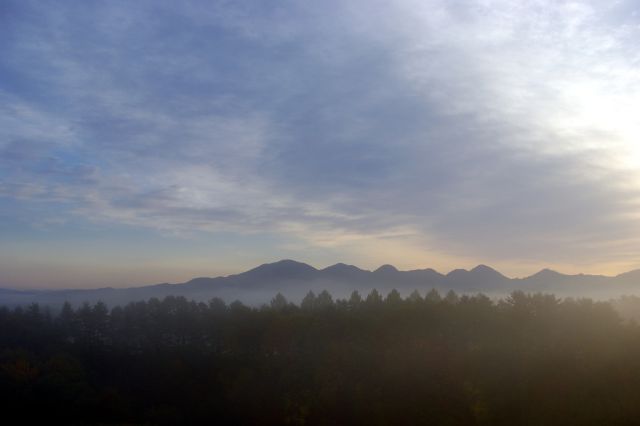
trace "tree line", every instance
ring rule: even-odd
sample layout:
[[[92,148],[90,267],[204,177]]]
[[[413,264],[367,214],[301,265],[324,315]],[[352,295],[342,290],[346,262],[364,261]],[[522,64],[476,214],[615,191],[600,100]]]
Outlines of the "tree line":
[[[623,321],[612,304],[584,299],[560,299],[552,295],[515,292],[503,300],[433,291],[402,296],[395,289],[385,296],[375,290],[364,296],[355,291],[349,298],[335,300],[328,292],[310,293],[298,304],[291,303],[280,293],[262,307],[249,307],[238,301],[228,304],[217,297],[205,303],[172,296],[108,308],[104,303],[63,306],[55,315],[42,306],[0,308],[0,394],[4,415],[25,420],[72,424],[250,424],[330,425],[341,424],[386,425],[395,424],[490,425],[626,425],[640,423],[640,330],[634,321]]]

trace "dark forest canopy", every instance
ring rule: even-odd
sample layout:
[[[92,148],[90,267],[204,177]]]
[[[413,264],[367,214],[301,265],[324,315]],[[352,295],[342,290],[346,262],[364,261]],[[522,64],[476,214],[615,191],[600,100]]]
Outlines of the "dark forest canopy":
[[[73,307],[68,303],[55,317],[36,304],[26,308],[0,308],[0,392],[4,416],[69,424],[336,424],[547,425],[552,424],[597,425],[636,424],[640,418],[640,330],[634,321],[623,321],[611,303],[557,298],[553,295],[516,293],[497,302],[483,296],[415,292],[403,299],[395,290],[385,295],[374,291],[364,296],[354,292],[348,299],[334,300],[328,292],[309,293],[298,307],[278,293],[269,305],[252,309],[237,301],[228,305],[219,298],[202,304],[178,296],[133,303],[109,310],[103,303]],[[637,300],[627,298],[625,307],[638,306]]]

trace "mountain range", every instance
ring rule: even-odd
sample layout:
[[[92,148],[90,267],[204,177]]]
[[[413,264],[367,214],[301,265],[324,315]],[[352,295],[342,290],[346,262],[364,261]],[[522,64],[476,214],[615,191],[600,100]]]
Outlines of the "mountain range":
[[[335,297],[346,297],[355,289],[364,295],[375,288],[385,294],[394,288],[406,295],[416,289],[423,294],[431,289],[445,292],[452,290],[461,293],[482,293],[492,296],[502,296],[516,290],[551,293],[564,297],[590,297],[598,299],[605,299],[622,295],[640,293],[640,269],[614,276],[590,275],[581,274],[569,275],[546,269],[525,278],[509,278],[492,268],[482,264],[470,270],[456,269],[444,275],[432,269],[401,271],[391,265],[384,265],[373,271],[361,269],[355,266],[339,263],[323,269],[317,269],[307,264],[291,260],[282,260],[277,262],[264,264],[242,273],[214,278],[202,277],[178,284],[166,283],[139,287],[59,290],[22,290],[0,289],[0,305],[23,305],[36,302],[42,304],[59,306],[66,301],[76,304],[101,300],[111,306],[154,297],[162,298],[169,295],[184,296],[190,299],[205,301],[217,296],[228,302],[235,300],[254,305],[268,302],[279,291],[292,301],[299,301],[309,291],[319,292],[326,289]]]

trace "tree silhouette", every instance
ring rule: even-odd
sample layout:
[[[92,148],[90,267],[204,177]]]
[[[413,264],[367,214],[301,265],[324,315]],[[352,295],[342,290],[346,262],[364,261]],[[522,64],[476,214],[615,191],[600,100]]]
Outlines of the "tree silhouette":
[[[320,293],[319,293],[316,299],[315,304],[316,305],[318,309],[327,309],[333,307],[334,305],[333,299],[331,295],[327,290],[324,290]]]
[[[362,298],[359,292],[357,291],[353,291],[350,296],[348,302],[347,306],[351,309],[355,309],[359,307],[360,306],[362,302]]]
[[[271,300],[270,305],[273,309],[280,310],[281,310],[287,307],[288,303],[287,299],[280,293],[276,293],[278,294]]]
[[[432,303],[438,303],[442,301],[442,298],[438,291],[434,289],[431,289],[427,294],[425,297],[425,301]]]
[[[412,303],[420,303],[424,301],[419,291],[418,290],[414,290],[409,296],[406,300]]]
[[[449,290],[445,296],[444,301],[450,304],[454,304],[458,303],[460,299],[456,292],[452,290]]]
[[[363,301],[356,291],[348,299],[335,302],[327,291],[306,294],[300,309],[279,293],[268,306],[252,307],[237,301],[228,305],[219,298],[202,304],[177,296],[138,302],[108,310],[104,304],[62,305],[56,318],[39,305],[12,308],[0,307],[0,394],[6,419],[20,418],[26,424],[384,424],[511,425],[515,424],[574,425],[635,424],[640,416],[640,327],[633,322],[623,321],[610,304],[586,299],[560,299],[552,295],[516,293],[496,302],[483,295],[460,295],[448,291],[444,301],[434,289],[427,294],[425,303],[416,291],[404,299],[394,289],[383,299],[375,289]]]
[[[392,305],[399,305],[402,303],[402,299],[399,293],[396,289],[392,289],[387,296],[385,300],[386,303]]]
[[[373,289],[367,296],[365,302],[368,306],[375,306],[381,304],[383,300],[382,299],[381,295],[379,293],[376,289]]]
[[[301,303],[301,308],[304,310],[310,311],[315,309],[317,304],[316,300],[316,296],[314,292],[313,291],[309,291],[303,299]]]

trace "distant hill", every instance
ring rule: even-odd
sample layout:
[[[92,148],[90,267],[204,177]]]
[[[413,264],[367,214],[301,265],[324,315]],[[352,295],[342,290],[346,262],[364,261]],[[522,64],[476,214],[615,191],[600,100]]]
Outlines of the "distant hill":
[[[504,295],[516,290],[531,292],[550,292],[560,296],[606,298],[627,294],[640,294],[640,270],[631,271],[614,277],[595,275],[568,275],[547,269],[525,278],[509,278],[489,266],[480,265],[470,270],[456,269],[444,275],[432,269],[401,271],[391,265],[384,265],[373,271],[364,270],[352,265],[339,263],[320,270],[310,265],[292,260],[282,260],[277,262],[264,264],[242,273],[216,278],[202,277],[178,284],[165,283],[140,287],[35,291],[0,289],[0,305],[23,305],[35,302],[48,305],[59,306],[66,301],[76,304],[101,300],[109,305],[123,304],[127,302],[171,295],[177,295],[205,302],[216,296],[230,302],[237,299],[249,304],[267,303],[278,291],[284,294],[291,300],[298,301],[309,291],[319,292],[326,289],[335,297],[347,297],[353,290],[365,294],[375,288],[384,293],[394,288],[406,295],[414,290],[424,292],[434,289],[444,292],[451,290],[461,293],[484,293],[490,295]]]

